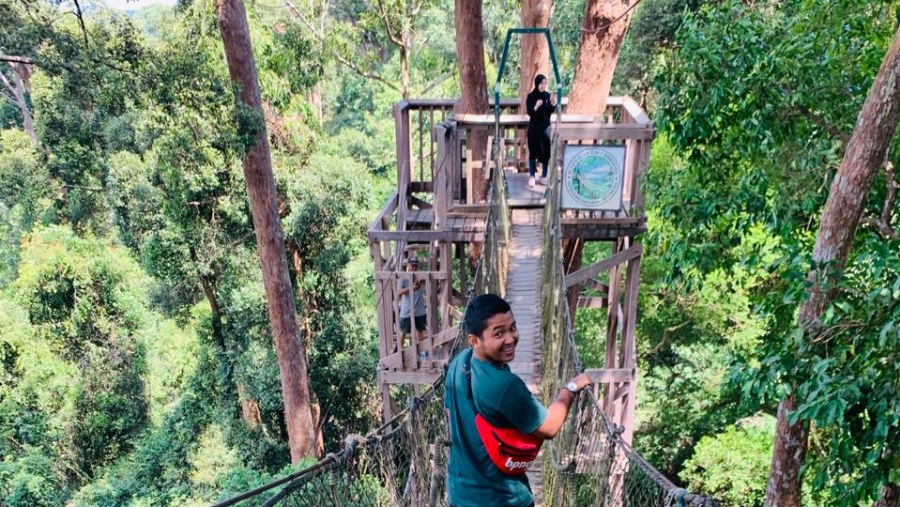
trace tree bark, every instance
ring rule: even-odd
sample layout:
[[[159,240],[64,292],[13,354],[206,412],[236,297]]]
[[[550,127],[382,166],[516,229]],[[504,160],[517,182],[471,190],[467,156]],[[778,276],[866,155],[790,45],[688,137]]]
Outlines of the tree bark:
[[[521,114],[526,113],[525,101],[528,94],[534,87],[534,79],[538,73],[549,76],[549,47],[544,34],[523,34],[521,42],[520,78],[519,94],[520,104],[519,109]],[[552,0],[522,0],[521,15],[521,26],[527,28],[547,28],[552,7]]]
[[[535,77],[539,74],[549,75],[549,46],[543,34],[523,34],[521,41],[519,100],[519,114],[526,114],[526,97],[533,90]],[[552,5],[552,0],[522,0],[521,13],[521,26],[528,28],[534,27],[543,28],[548,26]],[[525,130],[520,130],[517,135],[518,145],[518,156],[520,160],[527,160],[527,138]]]
[[[773,507],[799,507],[801,503],[801,491],[802,481],[800,475],[800,470],[805,461],[808,445],[808,425],[802,422],[792,425],[788,423],[788,418],[796,407],[796,400],[793,395],[778,403],[775,444],[767,489],[765,505]]]
[[[872,507],[900,507],[900,486],[896,485],[887,485],[882,487],[882,496]]]
[[[31,73],[30,65],[22,63],[7,62],[12,70],[13,78],[13,83],[10,83],[4,75],[0,72],[0,80],[11,96],[11,98],[19,109],[23,120],[23,128],[32,140],[35,145],[39,143],[34,126],[30,107],[27,102],[25,94],[27,90],[29,77]]]
[[[894,37],[864,104],[839,169],[833,180],[822,216],[813,253],[813,260],[819,265],[829,266],[827,272],[811,272],[810,277],[811,285],[808,291],[808,299],[800,308],[798,320],[809,338],[815,335],[822,313],[835,296],[835,290],[822,290],[830,285],[833,275],[842,271],[847,261],[871,186],[883,163],[900,115],[900,29]],[[800,505],[801,493],[800,469],[804,463],[808,438],[808,428],[802,421],[790,426],[787,419],[798,403],[792,395],[779,403],[775,443],[765,503],[766,507],[792,507]]]
[[[484,56],[483,22],[482,15],[482,0],[455,0],[456,43],[460,80],[461,97],[455,107],[455,113],[485,114],[489,112],[489,107]],[[473,186],[473,197],[476,202],[486,201],[488,187],[484,172],[489,165],[485,162],[480,170],[473,171],[473,181],[467,183]],[[485,132],[479,131],[471,135],[468,142],[477,161],[486,157],[487,139]]]
[[[573,87],[569,97],[567,112],[571,113],[597,115],[601,114],[605,109],[620,48],[632,18],[634,8],[639,0],[588,0],[586,6],[579,53],[575,69]]]
[[[404,100],[408,100],[410,95],[409,91],[410,83],[410,73],[408,59],[409,48],[405,44],[399,47],[400,78],[401,82],[401,93]]]
[[[296,313],[278,210],[275,184],[266,132],[263,124],[256,136],[256,143],[243,158],[243,169],[250,202],[268,306],[268,313],[273,332],[280,372],[286,422],[292,463],[297,463],[302,457],[315,456],[315,430],[310,403],[306,356],[298,335]],[[263,114],[261,97],[246,15],[242,0],[216,0],[217,18],[231,79],[240,86],[240,102],[257,112],[262,123]]]

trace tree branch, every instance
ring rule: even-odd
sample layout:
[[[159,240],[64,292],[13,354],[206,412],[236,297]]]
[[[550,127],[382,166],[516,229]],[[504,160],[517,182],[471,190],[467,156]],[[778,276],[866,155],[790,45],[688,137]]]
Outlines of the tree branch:
[[[381,76],[367,72],[362,69],[342,55],[335,49],[330,49],[332,54],[338,62],[350,69],[361,77],[379,82],[395,91],[399,91],[399,87]],[[300,20],[315,37],[325,46],[325,36],[316,29],[313,25],[296,7],[290,0],[285,0],[285,4],[295,17]]]
[[[450,73],[447,73],[440,76],[426,85],[421,92],[421,96],[426,96],[435,88],[453,76],[452,70]]]
[[[78,19],[84,39],[86,48],[89,44],[89,39],[87,30],[85,25],[81,8],[78,0],[73,0],[76,10],[76,15]]]
[[[398,86],[386,79],[378,75],[367,72],[358,67],[353,63],[335,51],[333,53],[338,61],[363,78],[370,79],[381,83],[395,91],[400,91]]]
[[[836,138],[846,143],[848,143],[850,139],[850,135],[842,131],[805,107],[801,105],[796,108],[801,115],[821,128]]]
[[[389,40],[396,45],[400,47],[405,47],[402,41],[396,37],[396,36],[392,31],[389,25],[386,11],[384,9],[383,0],[376,0],[375,2],[378,8],[379,12],[379,16],[384,26],[386,34]]]
[[[0,62],[15,63],[29,65],[35,65],[38,63],[35,61],[24,57],[7,55],[0,53]]]
[[[5,75],[1,72],[0,73],[0,80],[9,92],[10,93],[14,95],[16,94],[16,90],[8,80]]]

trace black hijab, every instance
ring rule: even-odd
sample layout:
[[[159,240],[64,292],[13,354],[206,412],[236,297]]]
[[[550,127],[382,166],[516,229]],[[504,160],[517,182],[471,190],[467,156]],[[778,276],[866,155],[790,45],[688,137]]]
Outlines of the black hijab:
[[[546,76],[543,75],[543,74],[539,74],[535,77],[534,82],[534,91],[538,91],[539,90],[539,86],[542,81],[546,80]]]

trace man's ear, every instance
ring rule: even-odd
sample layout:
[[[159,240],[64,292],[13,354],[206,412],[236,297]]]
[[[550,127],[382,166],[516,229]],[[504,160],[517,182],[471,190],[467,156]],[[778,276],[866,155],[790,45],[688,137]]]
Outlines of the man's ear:
[[[476,343],[478,342],[479,338],[477,335],[473,334],[469,333],[471,334],[468,334],[468,338],[469,342],[472,347],[475,347]]]

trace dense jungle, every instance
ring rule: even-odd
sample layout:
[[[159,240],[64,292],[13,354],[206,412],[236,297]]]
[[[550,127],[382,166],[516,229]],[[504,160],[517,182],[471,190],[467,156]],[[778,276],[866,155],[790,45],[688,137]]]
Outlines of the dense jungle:
[[[373,269],[365,232],[397,182],[392,104],[404,98],[459,98],[461,91],[453,3],[448,0],[246,0],[245,4],[262,98],[262,116],[237,101],[212,0],[187,0],[114,8],[93,0],[0,0],[0,470],[0,507],[205,506],[309,465],[340,446],[347,433],[363,434],[381,421]],[[896,506],[900,500],[900,215],[896,114],[882,144],[886,147],[861,194],[862,217],[850,227],[845,259],[822,260],[815,247],[833,183],[861,129],[884,118],[863,114],[879,70],[899,48],[900,2],[893,0],[642,0],[635,3],[615,65],[611,94],[632,96],[648,113],[658,130],[643,188],[648,202],[637,328],[639,376],[635,449],[679,485],[714,496],[724,505]],[[291,462],[283,394],[242,162],[263,124],[267,131],[302,350],[306,355],[317,442],[311,456]],[[789,424],[804,430],[800,504],[766,502],[777,438]],[[587,5],[604,0],[554,0],[549,20],[565,89],[571,88]],[[483,1],[484,59],[492,90],[507,29],[521,25],[521,1]],[[580,308],[576,336],[587,362],[601,363],[605,313]],[[514,47],[502,95],[519,96],[518,49]],[[815,326],[804,325],[800,315],[813,299],[822,303]],[[585,264],[606,256],[605,247],[591,243],[584,252]],[[895,95],[879,97],[887,106],[900,101]],[[888,77],[900,89],[900,71]],[[777,422],[779,407],[791,409]]]

